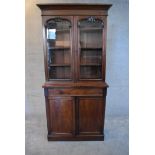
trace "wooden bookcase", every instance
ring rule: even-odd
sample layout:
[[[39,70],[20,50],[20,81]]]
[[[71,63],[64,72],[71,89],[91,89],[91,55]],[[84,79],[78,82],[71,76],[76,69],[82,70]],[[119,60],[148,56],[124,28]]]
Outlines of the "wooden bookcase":
[[[47,120],[48,134],[47,136],[48,140],[104,140],[104,123],[106,99],[107,85],[105,81],[106,55],[106,43],[107,21],[108,9],[113,5],[109,4],[36,4],[41,10],[43,29],[44,51],[45,73],[46,81],[43,86],[45,94],[46,108]]]

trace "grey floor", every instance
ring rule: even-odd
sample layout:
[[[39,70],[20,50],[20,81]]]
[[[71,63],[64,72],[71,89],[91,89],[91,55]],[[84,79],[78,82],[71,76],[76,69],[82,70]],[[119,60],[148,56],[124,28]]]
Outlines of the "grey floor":
[[[30,116],[30,115],[26,117],[26,155],[128,155],[128,124],[128,117],[109,117],[106,119],[105,126],[105,141],[98,141],[66,142],[48,142],[46,138],[46,132],[47,134],[46,126],[46,122],[45,115]]]

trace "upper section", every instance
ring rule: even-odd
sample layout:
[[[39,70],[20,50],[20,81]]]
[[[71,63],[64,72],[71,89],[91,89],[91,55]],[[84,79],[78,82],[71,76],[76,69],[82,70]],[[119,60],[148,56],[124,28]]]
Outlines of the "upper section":
[[[88,4],[90,3],[85,4],[81,3],[83,4],[77,3],[78,4],[67,3],[61,4],[63,3],[57,3],[52,4],[37,4],[38,7],[42,10],[42,14],[43,16],[46,15],[60,15],[60,11],[58,10],[63,10],[63,15],[67,15],[68,13],[74,15],[82,15],[80,14],[86,15],[88,14],[90,10],[91,10],[92,15],[108,15],[108,9],[113,5],[111,4]],[[92,12],[93,11],[94,9],[94,12]],[[62,15],[62,12],[61,13]]]
[[[57,82],[66,82],[66,84],[71,83],[81,83],[79,84],[73,85],[73,87],[79,87],[84,84],[84,81],[91,82],[90,86],[96,83],[100,83],[105,82],[106,58],[106,43],[107,21],[107,17],[108,9],[113,5],[107,4],[37,4],[41,10],[42,16],[43,35],[44,43],[44,50],[45,72],[46,82],[51,84]],[[108,87],[105,85],[100,85],[103,87]]]

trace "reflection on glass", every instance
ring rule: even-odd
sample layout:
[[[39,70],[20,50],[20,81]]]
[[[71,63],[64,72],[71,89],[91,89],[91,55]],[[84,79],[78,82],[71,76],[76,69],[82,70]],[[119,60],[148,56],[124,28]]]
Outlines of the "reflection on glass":
[[[55,40],[56,38],[56,29],[47,29],[47,39],[51,39]]]

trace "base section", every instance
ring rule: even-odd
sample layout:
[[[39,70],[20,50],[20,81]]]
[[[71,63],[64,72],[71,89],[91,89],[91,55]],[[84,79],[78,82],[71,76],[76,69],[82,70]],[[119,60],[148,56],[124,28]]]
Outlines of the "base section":
[[[104,141],[104,135],[83,135],[71,136],[65,137],[67,136],[59,136],[47,135],[48,142],[49,141]]]

